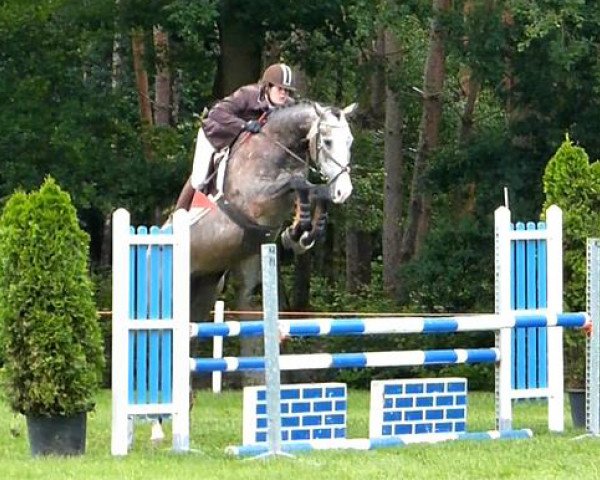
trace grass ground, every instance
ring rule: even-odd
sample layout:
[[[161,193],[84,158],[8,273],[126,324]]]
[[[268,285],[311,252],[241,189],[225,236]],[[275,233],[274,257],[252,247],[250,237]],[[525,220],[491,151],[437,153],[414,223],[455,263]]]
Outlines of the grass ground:
[[[132,452],[125,458],[113,458],[110,454],[110,392],[104,390],[100,397],[96,411],[88,415],[87,454],[79,458],[31,458],[24,417],[12,415],[6,404],[0,402],[0,479],[177,479],[284,479],[288,480],[389,479],[482,479],[486,478],[541,479],[600,479],[600,439],[572,440],[583,431],[572,429],[568,408],[566,414],[567,431],[563,434],[549,434],[546,430],[546,409],[542,403],[532,402],[517,405],[515,409],[515,428],[533,428],[534,439],[519,441],[457,442],[433,445],[416,445],[395,449],[362,452],[334,451],[299,454],[294,459],[242,460],[225,456],[224,447],[241,442],[241,392],[226,392],[218,396],[206,391],[198,392],[193,412],[192,441],[193,454],[177,455],[169,452],[170,435],[162,446],[154,447],[149,442],[150,426],[143,423],[136,428],[136,441]],[[469,393],[468,431],[493,430],[494,414],[493,395],[489,393]],[[348,438],[368,437],[368,392],[351,390],[349,396]]]

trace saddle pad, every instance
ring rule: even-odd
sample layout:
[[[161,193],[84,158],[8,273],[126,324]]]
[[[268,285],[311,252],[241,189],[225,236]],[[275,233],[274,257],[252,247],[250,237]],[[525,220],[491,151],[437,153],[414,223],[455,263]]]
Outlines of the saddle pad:
[[[217,209],[217,205],[208,197],[203,193],[199,191],[196,191],[193,197],[190,209],[199,208],[213,210]]]
[[[196,191],[193,197],[192,202],[189,209],[190,214],[190,225],[193,225],[209,213],[213,212],[217,209],[217,205],[208,197],[204,193]]]

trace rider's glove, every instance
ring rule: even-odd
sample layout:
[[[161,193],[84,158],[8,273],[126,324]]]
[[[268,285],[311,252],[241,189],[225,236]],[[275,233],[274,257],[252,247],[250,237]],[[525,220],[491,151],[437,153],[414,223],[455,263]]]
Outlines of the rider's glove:
[[[245,130],[252,133],[259,133],[261,129],[261,126],[258,120],[251,120],[245,123],[244,130]]]

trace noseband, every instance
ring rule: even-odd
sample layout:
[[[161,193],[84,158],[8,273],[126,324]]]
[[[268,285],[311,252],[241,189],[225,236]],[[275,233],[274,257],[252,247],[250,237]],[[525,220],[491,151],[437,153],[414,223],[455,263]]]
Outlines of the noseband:
[[[324,123],[323,117],[326,112],[331,112],[332,108],[328,107],[324,110],[323,115],[319,115],[317,122],[313,124],[307,136],[309,143],[309,153],[311,160],[316,164],[321,153],[323,153],[336,165],[340,168],[340,171],[331,179],[326,183],[329,185],[335,182],[339,176],[346,172],[350,173],[351,169],[350,165],[343,165],[333,156],[328,148],[324,144],[321,131],[323,125],[329,128],[342,128],[341,126]],[[322,178],[325,175],[321,174]]]

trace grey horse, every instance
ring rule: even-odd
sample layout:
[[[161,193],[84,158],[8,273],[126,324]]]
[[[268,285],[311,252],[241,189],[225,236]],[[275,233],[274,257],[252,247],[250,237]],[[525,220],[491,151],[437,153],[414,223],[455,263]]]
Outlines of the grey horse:
[[[342,109],[311,103],[303,103],[277,110],[270,115],[260,133],[252,135],[242,134],[231,148],[225,168],[222,189],[212,190],[211,200],[190,227],[191,280],[190,291],[191,300],[190,315],[192,322],[207,321],[226,272],[235,271],[240,281],[237,293],[237,308],[249,307],[252,294],[260,283],[260,244],[267,242],[274,242],[296,207],[293,224],[282,233],[282,244],[300,254],[312,247],[319,236],[325,232],[328,202],[341,204],[350,196],[352,189],[350,174],[350,150],[353,139],[347,119],[356,108],[356,103]],[[160,418],[153,420],[151,441],[158,442],[164,438]],[[308,180],[310,169],[314,169],[325,180],[325,184],[315,185]],[[190,204],[185,197],[193,193],[188,180],[179,198],[178,204]],[[252,354],[253,346],[242,344],[242,356]]]
[[[270,115],[260,133],[252,135],[242,134],[231,148],[225,171],[222,191],[215,195],[215,206],[191,225],[191,321],[206,321],[218,293],[218,286],[225,272],[236,270],[243,282],[237,295],[247,299],[259,282],[257,267],[261,243],[275,241],[285,222],[291,219],[296,204],[295,222],[282,233],[282,244],[299,254],[311,247],[324,230],[328,203],[343,203],[352,193],[350,174],[350,150],[353,138],[346,118],[357,108],[355,103],[343,109],[322,106],[317,103],[302,103],[277,110]],[[308,180],[309,168],[315,169],[327,183],[316,186]]]

